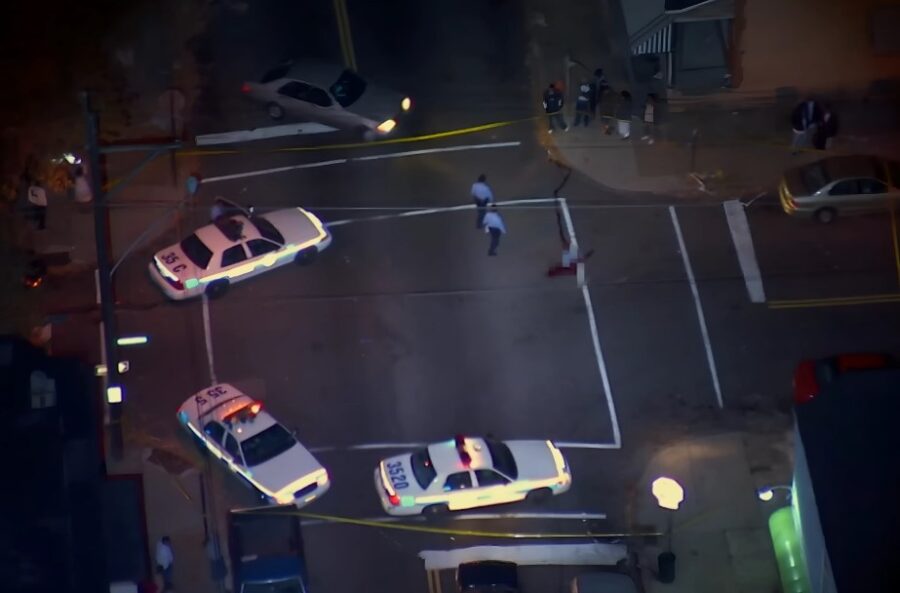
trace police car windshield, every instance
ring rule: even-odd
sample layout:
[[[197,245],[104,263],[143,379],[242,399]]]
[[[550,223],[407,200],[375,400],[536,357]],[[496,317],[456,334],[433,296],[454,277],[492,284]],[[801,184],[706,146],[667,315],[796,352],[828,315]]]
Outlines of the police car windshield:
[[[411,468],[416,480],[422,489],[427,489],[436,476],[436,472],[432,464],[427,448],[424,448],[411,455]]]
[[[511,451],[505,443],[493,440],[486,440],[485,442],[490,453],[494,468],[501,473],[514,480],[518,478],[518,472],[516,464]]]
[[[185,255],[197,266],[202,269],[206,269],[212,257],[212,252],[202,241],[196,234],[192,234],[180,242],[180,246]]]
[[[284,245],[284,238],[281,234],[269,220],[261,217],[253,217],[249,220],[256,228],[261,236],[280,245]]]
[[[245,461],[249,468],[263,463],[283,453],[296,444],[295,439],[285,428],[278,424],[274,425],[241,443]]]

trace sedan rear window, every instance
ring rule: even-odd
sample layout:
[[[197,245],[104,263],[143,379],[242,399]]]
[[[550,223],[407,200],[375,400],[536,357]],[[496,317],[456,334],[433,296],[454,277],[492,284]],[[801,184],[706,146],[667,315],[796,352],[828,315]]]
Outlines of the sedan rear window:
[[[256,217],[252,217],[250,221],[256,228],[259,233],[262,237],[280,245],[283,245],[285,241],[282,235],[269,220],[258,216]]]
[[[500,441],[490,440],[486,440],[486,444],[491,456],[493,466],[496,470],[514,480],[518,478],[518,472],[516,464],[512,454],[510,450],[506,444]]]
[[[181,241],[180,246],[182,250],[191,262],[201,269],[207,269],[212,256],[212,252],[195,233]]]
[[[348,69],[343,71],[336,82],[330,88],[331,95],[335,98],[342,107],[347,107],[357,101],[364,92],[367,85],[366,81],[353,71]]]
[[[420,487],[424,490],[433,482],[436,477],[436,472],[431,461],[427,447],[416,452],[411,455],[411,465],[412,471]]]

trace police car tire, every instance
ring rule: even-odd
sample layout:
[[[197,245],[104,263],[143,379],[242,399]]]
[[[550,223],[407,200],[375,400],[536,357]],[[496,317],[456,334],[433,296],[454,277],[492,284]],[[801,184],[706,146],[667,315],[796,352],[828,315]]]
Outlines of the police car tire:
[[[283,109],[280,105],[274,102],[269,102],[266,107],[268,115],[274,120],[282,120],[285,114]]]
[[[314,262],[318,254],[318,250],[314,247],[309,247],[299,252],[295,255],[294,262],[299,265],[302,266],[308,265]]]
[[[216,280],[207,285],[205,292],[209,299],[216,299],[225,295],[229,287],[229,281],[224,279],[222,280]]]
[[[423,508],[422,513],[424,515],[433,517],[436,516],[443,515],[449,512],[449,507],[445,504],[433,504],[427,506]]]
[[[527,494],[526,499],[528,502],[539,503],[543,503],[549,500],[552,496],[552,492],[547,488],[541,488],[531,491]]]

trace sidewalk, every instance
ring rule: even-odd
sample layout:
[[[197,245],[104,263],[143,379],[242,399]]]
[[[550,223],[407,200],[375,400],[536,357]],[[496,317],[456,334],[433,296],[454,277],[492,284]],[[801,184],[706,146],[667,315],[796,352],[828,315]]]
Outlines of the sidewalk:
[[[770,514],[786,504],[780,492],[771,502],[761,502],[756,495],[757,489],[768,486],[790,484],[792,476],[791,444],[790,432],[755,435],[744,433],[725,433],[720,435],[687,439],[665,447],[653,456],[636,488],[635,523],[642,527],[665,532],[669,518],[665,513],[672,513],[671,551],[676,555],[674,583],[664,584],[655,578],[658,554],[667,550],[668,542],[664,536],[657,544],[645,547],[638,551],[645,589],[649,593],[762,593],[780,590],[779,576],[767,523]],[[685,499],[676,512],[660,508],[651,494],[651,482],[659,476],[671,477],[682,485]]]

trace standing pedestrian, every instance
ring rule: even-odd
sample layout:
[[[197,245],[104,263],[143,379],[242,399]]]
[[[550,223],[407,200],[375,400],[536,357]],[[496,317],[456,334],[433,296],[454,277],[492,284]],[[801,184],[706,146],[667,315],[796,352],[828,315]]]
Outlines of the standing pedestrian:
[[[822,150],[829,150],[833,148],[833,141],[838,132],[839,124],[837,116],[833,111],[830,105],[826,103],[822,108],[822,118],[821,125],[817,126],[814,138],[814,144],[817,149]]]
[[[604,96],[610,87],[608,81],[602,68],[597,68],[594,72],[594,77],[593,84],[595,92],[594,93],[594,106],[601,104]],[[593,107],[592,108],[592,112],[594,112]]]
[[[485,215],[483,223],[486,232],[490,234],[490,241],[488,253],[489,256],[496,256],[501,236],[507,232],[505,225],[497,209],[496,204],[492,204]]]
[[[816,129],[822,120],[821,109],[817,102],[810,98],[808,98],[796,106],[792,113],[791,119],[793,135],[791,144],[792,148],[792,154],[797,154],[799,150],[810,145],[815,137]]]
[[[555,128],[555,124],[560,126],[564,131],[568,131],[568,126],[562,113],[564,102],[564,98],[561,92],[557,88],[555,84],[551,83],[544,93],[543,98],[543,107],[548,117],[549,133],[553,133]]]
[[[482,228],[483,222],[488,204],[493,203],[494,197],[491,188],[486,182],[486,174],[481,174],[471,188],[471,195],[476,207],[476,229]]]
[[[622,140],[629,139],[631,131],[631,122],[633,110],[632,98],[629,91],[624,90],[620,92],[619,103],[616,110],[617,128],[618,133]]]
[[[217,197],[212,206],[210,213],[211,221],[215,223],[218,219],[227,215],[227,205],[222,197]]]
[[[642,139],[643,140],[652,145],[655,141],[655,126],[654,128],[655,120],[656,98],[655,94],[651,93],[647,95],[645,103],[643,117],[644,127]]]
[[[576,114],[573,126],[577,127],[582,120],[585,127],[588,127],[592,114],[591,101],[592,89],[590,83],[584,79],[580,84],[576,101]]]
[[[174,554],[171,546],[171,542],[169,536],[164,536],[157,542],[156,549],[156,572],[162,576],[163,582],[162,593],[170,592],[174,590],[173,579]]]
[[[39,181],[32,180],[27,190],[27,196],[29,212],[30,217],[37,230],[46,230],[46,221],[47,199],[46,192]]]
[[[83,167],[77,166],[74,172],[74,201],[80,206],[88,205],[93,199],[92,191]]]

